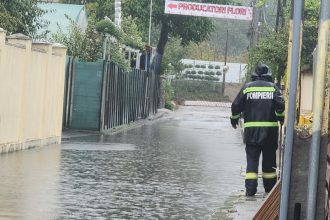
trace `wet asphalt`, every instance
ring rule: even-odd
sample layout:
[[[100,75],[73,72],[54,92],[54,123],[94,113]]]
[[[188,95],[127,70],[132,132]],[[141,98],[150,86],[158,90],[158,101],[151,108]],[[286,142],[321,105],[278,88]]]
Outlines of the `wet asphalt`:
[[[0,156],[0,219],[52,219],[56,220],[63,219],[165,219],[209,219],[214,211],[223,206],[225,202],[231,196],[244,188],[244,179],[240,174],[241,168],[245,166],[245,152],[241,137],[240,131],[232,129],[229,122],[230,109],[218,107],[190,107],[181,108],[161,119],[150,121],[141,126],[108,136],[90,135],[85,134],[81,136],[64,139],[61,145],[56,145],[9,154]]]

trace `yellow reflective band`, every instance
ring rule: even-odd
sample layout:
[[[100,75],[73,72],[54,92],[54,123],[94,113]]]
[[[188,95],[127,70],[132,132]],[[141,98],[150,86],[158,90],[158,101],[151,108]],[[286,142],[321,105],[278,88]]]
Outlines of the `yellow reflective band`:
[[[243,90],[243,94],[245,94],[251,92],[275,92],[275,88],[273,87],[249,87]]]
[[[258,177],[257,178],[257,173],[252,172],[248,172],[247,174],[246,172],[246,176],[245,179],[249,179],[254,180],[255,178],[255,181]]]
[[[238,115],[233,115],[229,118],[233,119],[237,119],[240,118],[240,114],[236,114]]]
[[[285,112],[284,111],[281,113],[275,112],[275,115],[279,117],[284,117],[285,116]]]
[[[272,179],[277,178],[277,173],[275,172],[265,173],[265,171],[262,175],[264,179]]]
[[[278,127],[278,122],[248,122],[244,123],[244,128],[253,127]]]

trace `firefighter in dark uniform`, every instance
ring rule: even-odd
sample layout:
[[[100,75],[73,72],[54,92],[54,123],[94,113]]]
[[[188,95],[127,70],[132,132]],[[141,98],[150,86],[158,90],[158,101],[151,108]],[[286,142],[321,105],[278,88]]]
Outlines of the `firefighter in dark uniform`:
[[[238,121],[242,114],[244,118],[244,137],[246,145],[246,150],[247,164],[245,181],[246,193],[247,196],[254,196],[257,191],[258,168],[260,155],[262,152],[262,173],[264,189],[266,193],[270,192],[277,180],[276,165],[276,153],[278,141],[278,125],[283,123],[285,106],[283,97],[278,87],[273,83],[273,79],[271,71],[269,67],[263,64],[258,64],[252,76],[252,82],[246,83],[241,90],[232,104],[231,108],[232,112],[232,116],[230,117],[232,126],[236,129],[238,124]]]

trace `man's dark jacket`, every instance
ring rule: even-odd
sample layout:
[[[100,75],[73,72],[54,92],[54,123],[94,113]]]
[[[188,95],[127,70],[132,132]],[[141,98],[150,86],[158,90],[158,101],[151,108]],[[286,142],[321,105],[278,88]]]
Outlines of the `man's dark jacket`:
[[[244,136],[246,144],[257,145],[264,145],[277,143],[278,133],[278,121],[283,122],[285,106],[283,97],[278,87],[268,79],[264,77],[255,77],[252,82],[246,83],[241,90],[232,104],[231,108],[232,112],[231,120],[235,122],[241,117],[241,113],[243,113],[244,121]]]

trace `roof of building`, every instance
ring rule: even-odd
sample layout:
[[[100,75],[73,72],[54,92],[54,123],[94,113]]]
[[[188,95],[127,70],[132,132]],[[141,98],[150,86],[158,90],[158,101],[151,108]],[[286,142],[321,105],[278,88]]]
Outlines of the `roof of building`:
[[[39,3],[38,6],[40,8],[47,11],[47,13],[43,15],[42,19],[43,19],[49,22],[49,23],[48,27],[42,30],[40,30],[40,32],[45,31],[45,29],[49,31],[48,37],[51,37],[51,34],[53,34],[57,32],[59,28],[57,27],[59,26],[65,34],[66,32],[67,34],[70,23],[69,19],[66,18],[66,15],[71,19],[77,23],[80,28],[84,31],[86,30],[87,24],[87,18],[84,5],[65,4],[55,3]]]

